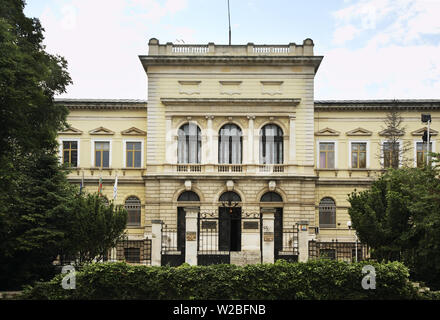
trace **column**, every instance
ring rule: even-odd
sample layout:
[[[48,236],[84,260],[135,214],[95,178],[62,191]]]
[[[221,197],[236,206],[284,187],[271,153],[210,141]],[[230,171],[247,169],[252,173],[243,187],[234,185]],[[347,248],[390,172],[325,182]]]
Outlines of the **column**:
[[[308,243],[309,239],[308,230],[308,221],[299,221],[298,224],[299,224],[298,237],[298,250],[299,254],[298,261],[301,262],[307,262],[309,253],[308,250]]]
[[[166,159],[166,163],[170,164],[173,163],[173,154],[174,143],[172,127],[172,117],[170,116],[166,116],[166,151],[165,149],[166,155],[165,154]]]
[[[154,266],[160,266],[161,264],[161,253],[162,231],[162,224],[163,224],[162,220],[152,220],[152,236],[151,257],[151,265]]]
[[[249,120],[248,127],[248,162],[249,164],[253,164],[255,163],[254,154],[254,124],[255,116],[247,116],[248,120]]]
[[[288,163],[292,164],[297,161],[296,160],[296,155],[295,126],[295,122],[296,116],[294,115],[289,115],[289,156]]]
[[[197,232],[198,232],[197,223],[199,208],[197,207],[184,207],[185,213],[186,224],[185,237],[186,244],[185,253],[185,262],[191,265],[197,265],[197,241],[198,237]]]
[[[214,154],[213,135],[213,130],[212,128],[214,116],[210,115],[206,116],[207,122],[207,145],[205,146],[206,154],[206,160],[208,164],[213,164],[214,162]]]
[[[275,208],[261,208],[262,220],[262,229],[263,233],[262,250],[262,263],[274,263],[274,232]]]

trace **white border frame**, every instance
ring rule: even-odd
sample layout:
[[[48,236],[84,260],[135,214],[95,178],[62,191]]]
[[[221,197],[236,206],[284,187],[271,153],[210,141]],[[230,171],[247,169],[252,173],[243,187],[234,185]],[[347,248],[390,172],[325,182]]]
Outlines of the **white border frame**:
[[[419,139],[414,139],[413,142],[414,151],[413,152],[414,158],[414,162],[413,163],[415,168],[417,168],[417,143],[423,143],[423,141],[420,137],[420,141]],[[430,141],[432,144],[432,148],[431,152],[436,152],[436,140],[430,140]]]
[[[144,167],[144,140],[142,139],[124,139],[122,140],[123,144],[123,161],[122,168],[133,169],[140,169]],[[140,142],[141,144],[141,166],[139,167],[127,167],[126,164],[126,144],[129,142]]]
[[[91,139],[91,167],[94,168],[99,168],[101,167],[96,167],[95,164],[94,159],[95,161],[94,155],[95,157],[95,142],[109,142],[109,166],[108,168],[104,167],[101,169],[107,169],[112,167],[112,139]]]
[[[369,169],[370,167],[370,140],[350,140],[348,146],[348,168],[351,169]],[[352,144],[354,143],[366,143],[366,168],[352,168],[352,162],[351,164],[352,154]]]
[[[317,140],[316,143],[316,149],[317,147],[316,154],[316,166],[318,169],[322,169],[337,170],[338,168],[338,141],[336,140]],[[321,168],[319,164],[320,164],[320,143],[334,143],[334,164],[335,164],[334,168]]]
[[[77,164],[76,168],[79,168],[80,166],[80,139],[78,138],[59,138],[59,151],[58,153],[59,157],[59,161],[62,166],[63,162],[63,142],[66,141],[76,141],[77,143],[78,148],[77,155]]]

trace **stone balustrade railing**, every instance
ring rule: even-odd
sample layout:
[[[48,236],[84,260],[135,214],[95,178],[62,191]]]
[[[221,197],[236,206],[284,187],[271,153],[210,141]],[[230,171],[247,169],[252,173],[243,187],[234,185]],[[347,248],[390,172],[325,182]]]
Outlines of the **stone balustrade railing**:
[[[246,45],[217,45],[213,43],[208,43],[207,45],[195,44],[174,44],[170,42],[160,45],[158,39],[152,38],[149,42],[149,55],[152,56],[313,56],[313,49],[314,45],[312,39],[305,39],[302,45],[298,45],[294,43],[290,43],[287,45],[254,45],[253,43],[249,43]]]

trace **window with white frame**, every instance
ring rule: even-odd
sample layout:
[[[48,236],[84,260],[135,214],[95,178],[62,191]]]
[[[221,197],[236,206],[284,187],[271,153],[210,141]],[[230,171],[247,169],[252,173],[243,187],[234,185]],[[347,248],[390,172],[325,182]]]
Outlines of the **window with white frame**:
[[[335,143],[333,142],[319,142],[319,168],[328,169],[334,169],[335,167]]]
[[[73,167],[77,167],[78,165],[78,141],[74,141],[64,140],[62,142],[62,163],[68,166]]]
[[[95,167],[104,168],[109,168],[110,166],[110,142],[106,141],[95,141],[94,152],[94,161]]]
[[[427,162],[428,148],[428,144],[424,142],[416,142],[416,163],[417,167],[423,167]],[[432,143],[430,143],[430,149],[431,153],[433,151],[432,147]]]
[[[357,169],[366,168],[367,166],[367,143],[365,142],[352,142],[351,145],[351,168],[359,168]]]
[[[399,167],[400,157],[400,142],[398,141],[386,141],[382,143],[383,160],[383,164],[384,168],[397,168]]]
[[[142,143],[133,141],[133,142],[128,141],[126,143],[125,160],[125,164],[127,168],[140,168],[142,164],[141,165],[142,153]]]

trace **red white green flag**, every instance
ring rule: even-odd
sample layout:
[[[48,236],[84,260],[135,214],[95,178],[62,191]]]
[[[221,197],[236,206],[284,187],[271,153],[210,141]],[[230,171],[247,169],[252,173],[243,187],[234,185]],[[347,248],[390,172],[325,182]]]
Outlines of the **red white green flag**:
[[[98,189],[98,193],[101,197],[102,193],[102,189],[103,187],[102,180],[102,176],[100,176],[99,181]]]

